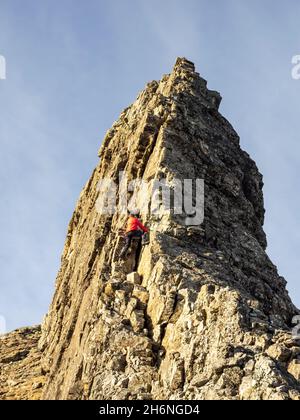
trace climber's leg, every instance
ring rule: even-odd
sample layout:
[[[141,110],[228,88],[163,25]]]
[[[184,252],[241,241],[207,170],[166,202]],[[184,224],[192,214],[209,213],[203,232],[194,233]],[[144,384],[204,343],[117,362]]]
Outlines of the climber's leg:
[[[127,253],[129,248],[130,248],[131,244],[133,238],[141,238],[141,237],[143,233],[140,231],[132,231],[128,233],[127,232],[125,239],[125,244],[123,248],[120,253],[119,258],[121,259],[125,257]]]
[[[142,235],[141,234],[138,242],[138,245],[136,249],[135,258],[135,264],[134,271],[137,271],[139,263],[140,256],[142,249],[142,242],[143,232]]]
[[[121,259],[125,257],[130,246],[132,241],[132,236],[130,231],[125,237],[125,244],[120,253],[119,258]]]

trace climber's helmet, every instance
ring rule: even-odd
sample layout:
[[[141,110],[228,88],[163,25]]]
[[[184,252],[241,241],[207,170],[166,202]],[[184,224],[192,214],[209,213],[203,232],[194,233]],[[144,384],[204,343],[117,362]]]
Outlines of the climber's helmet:
[[[137,209],[132,210],[130,211],[130,215],[137,218],[140,218],[140,211]]]

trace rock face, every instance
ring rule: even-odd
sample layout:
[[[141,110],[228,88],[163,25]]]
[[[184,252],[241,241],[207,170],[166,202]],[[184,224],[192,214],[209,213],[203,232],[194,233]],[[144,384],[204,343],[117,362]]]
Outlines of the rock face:
[[[172,73],[158,82],[151,82],[107,133],[100,151],[100,162],[81,194],[70,224],[52,304],[43,324],[39,347],[42,354],[41,364],[45,379],[43,399],[300,399],[299,365],[300,341],[291,335],[292,317],[299,313],[292,303],[285,288],[286,284],[266,254],[266,238],[263,230],[264,214],[262,177],[253,161],[240,147],[238,135],[218,111],[221,98],[218,93],[207,89],[206,82],[195,71],[194,65],[186,59],[178,59]],[[122,240],[118,233],[126,221],[126,215],[118,211],[112,215],[99,213],[99,182],[104,178],[113,179],[118,186],[120,172],[124,172],[130,181],[139,178],[151,186],[155,179],[165,179],[170,186],[175,179],[205,179],[204,222],[199,225],[185,224],[191,215],[166,212],[160,215],[144,211],[143,222],[151,228],[150,243],[143,247],[137,262],[132,254],[125,263],[117,259]]]
[[[41,355],[38,349],[38,342],[40,338],[40,327],[24,328],[0,337],[0,400],[36,400],[40,399],[43,385],[45,381],[45,376],[41,374],[40,363]]]

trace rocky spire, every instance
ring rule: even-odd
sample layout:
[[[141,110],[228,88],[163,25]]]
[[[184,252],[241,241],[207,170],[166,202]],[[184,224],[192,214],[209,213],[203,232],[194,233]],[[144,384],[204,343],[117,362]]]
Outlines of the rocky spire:
[[[160,82],[151,82],[106,134],[100,150],[100,162],[82,192],[70,223],[52,304],[43,324],[40,348],[46,384],[43,388],[44,399],[300,399],[300,365],[296,362],[300,354],[300,343],[291,335],[292,319],[298,312],[291,302],[285,287],[286,283],[266,254],[266,238],[263,230],[264,214],[262,177],[249,155],[240,148],[238,135],[218,110],[221,99],[219,93],[207,89],[207,83],[195,70],[193,63],[179,57],[171,74],[164,76]],[[100,214],[99,209],[99,180],[110,179],[120,188],[120,171],[130,180],[141,179],[150,187],[156,179],[165,179],[169,186],[176,179],[204,179],[204,222],[197,225],[187,223],[188,214],[172,211],[159,215],[144,211],[143,220],[151,229],[150,244],[143,248],[137,262],[131,257],[120,263],[117,257],[122,240],[117,233],[127,219],[119,209],[113,214]]]

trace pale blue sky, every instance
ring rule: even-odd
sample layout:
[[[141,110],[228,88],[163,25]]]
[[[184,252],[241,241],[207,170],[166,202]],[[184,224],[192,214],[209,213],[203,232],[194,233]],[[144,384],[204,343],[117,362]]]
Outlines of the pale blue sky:
[[[300,82],[291,78],[292,56],[300,53],[300,2],[293,0],[282,2],[267,0],[155,0],[144,0],[0,0],[0,52],[7,60],[7,81],[0,80],[0,137],[1,147],[0,184],[1,201],[0,212],[0,314],[6,317],[8,329],[40,322],[50,303],[68,223],[81,189],[97,163],[97,151],[106,131],[124,108],[131,103],[148,81],[161,78],[162,74],[170,72],[177,56],[185,56],[195,62],[198,70],[208,81],[209,87],[220,91],[223,97],[221,111],[239,133],[242,147],[249,152],[263,174],[265,183],[266,228],[269,244],[268,253],[288,282],[288,288],[295,302],[300,306],[299,281],[300,262],[298,257],[300,214],[298,191]]]

